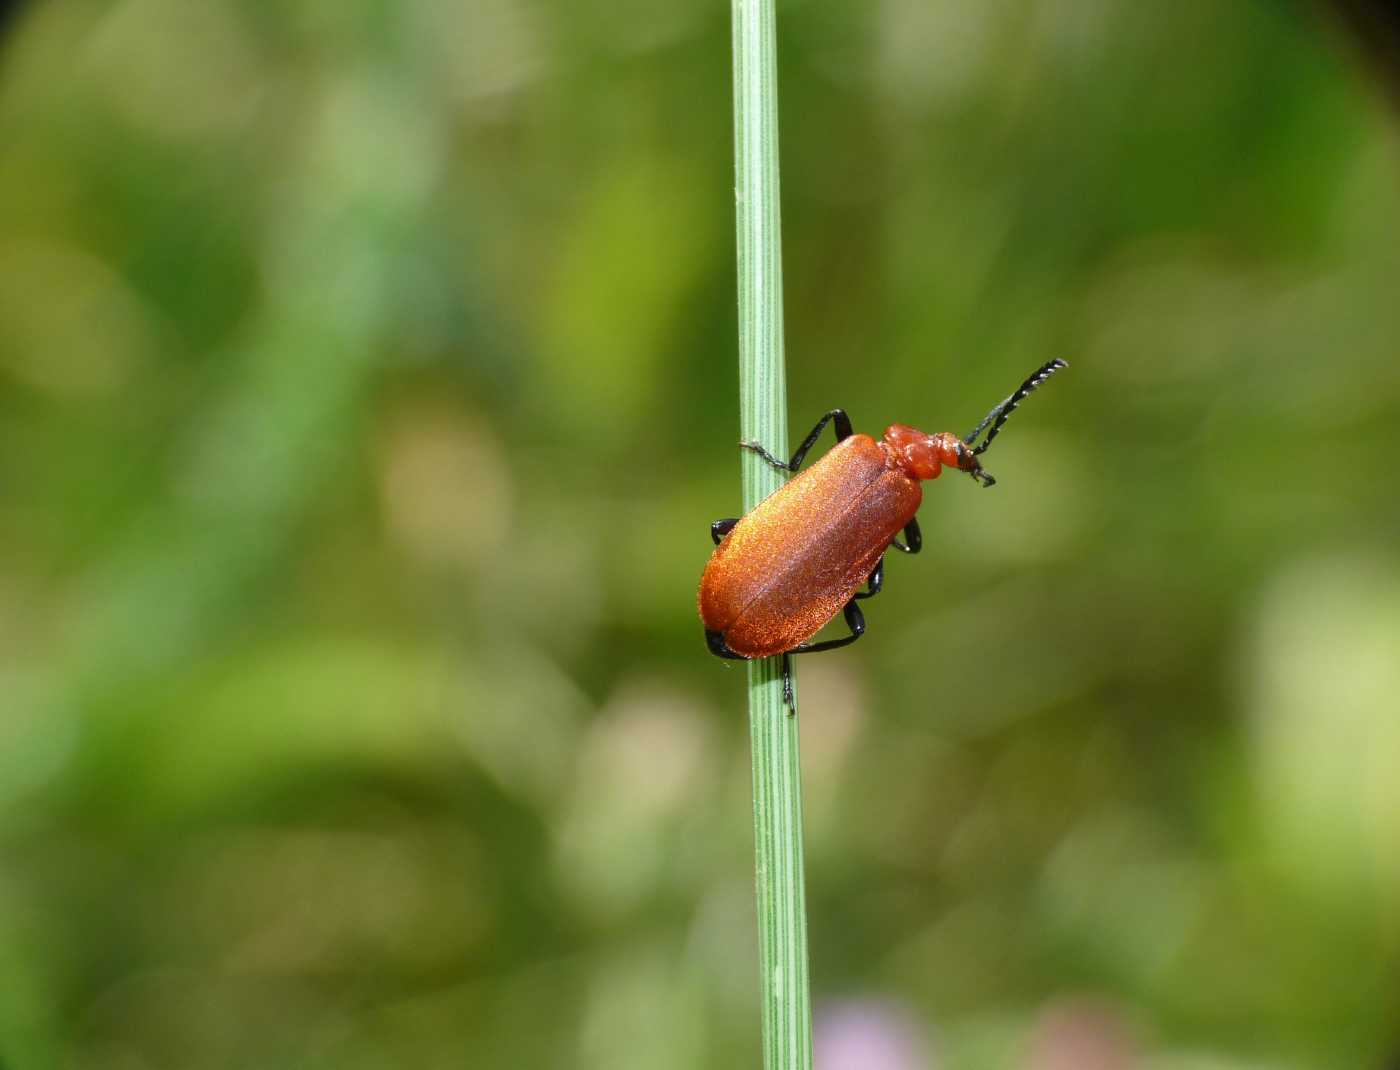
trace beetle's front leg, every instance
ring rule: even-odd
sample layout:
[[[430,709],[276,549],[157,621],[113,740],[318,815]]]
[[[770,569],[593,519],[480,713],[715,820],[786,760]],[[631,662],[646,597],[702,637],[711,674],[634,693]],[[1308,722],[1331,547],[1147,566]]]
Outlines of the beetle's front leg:
[[[738,522],[738,518],[725,518],[713,522],[710,529],[713,543],[717,545],[721,542],[724,537]]]
[[[772,466],[780,470],[796,473],[805,457],[815,443],[828,422],[833,422],[837,442],[841,441],[853,434],[853,428],[849,418],[844,410],[837,408],[825,414],[806,437],[787,463],[782,462],[759,443],[752,441],[741,441],[740,446],[756,453]]]

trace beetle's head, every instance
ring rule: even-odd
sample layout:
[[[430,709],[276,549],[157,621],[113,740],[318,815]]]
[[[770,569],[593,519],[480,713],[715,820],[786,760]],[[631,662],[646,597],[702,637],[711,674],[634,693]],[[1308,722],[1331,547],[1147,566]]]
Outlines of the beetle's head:
[[[984,485],[989,486],[996,481],[984,471],[973,449],[952,433],[946,432],[930,435],[906,425],[896,424],[887,428],[883,436],[884,444],[898,466],[911,478],[922,480],[937,478],[944,466],[967,472]]]
[[[1055,372],[1067,366],[1063,360],[1055,359],[1041,366],[1011,395],[998,405],[964,439],[948,432],[930,435],[906,425],[894,424],[885,429],[882,445],[891,463],[916,480],[936,479],[944,465],[965,472],[984,487],[993,486],[997,481],[981,466],[980,455],[986,451],[1010,415],[1024,398],[1036,389]],[[986,437],[977,442],[985,429]]]

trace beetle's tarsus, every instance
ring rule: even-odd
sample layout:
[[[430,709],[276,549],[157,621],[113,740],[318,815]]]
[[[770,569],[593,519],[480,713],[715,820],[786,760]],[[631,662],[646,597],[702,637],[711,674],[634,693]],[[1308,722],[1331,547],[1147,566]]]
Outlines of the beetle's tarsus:
[[[757,441],[741,440],[739,444],[742,448],[749,450],[757,454],[771,466],[785,472],[791,472],[795,470],[789,464],[778,459]]]

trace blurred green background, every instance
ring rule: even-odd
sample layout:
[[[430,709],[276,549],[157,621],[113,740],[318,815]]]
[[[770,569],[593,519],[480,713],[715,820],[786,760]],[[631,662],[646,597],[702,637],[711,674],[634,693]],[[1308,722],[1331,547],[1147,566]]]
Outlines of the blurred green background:
[[[706,654],[693,600],[712,520],[738,511],[729,5],[688,0],[46,0],[23,7],[0,42],[0,1066],[6,1068],[753,1067],[759,1033],[744,673]],[[834,404],[876,434],[889,421],[963,432],[1037,364],[1062,355],[1072,366],[1022,410],[989,456],[995,491],[952,477],[926,487],[924,556],[893,561],[862,644],[801,664],[811,946],[820,1070],[1302,1070],[1385,1066],[1400,1044],[1400,147],[1396,122],[1350,39],[1322,8],[1295,2],[1103,0],[807,0],[779,5],[790,423],[796,432]]]

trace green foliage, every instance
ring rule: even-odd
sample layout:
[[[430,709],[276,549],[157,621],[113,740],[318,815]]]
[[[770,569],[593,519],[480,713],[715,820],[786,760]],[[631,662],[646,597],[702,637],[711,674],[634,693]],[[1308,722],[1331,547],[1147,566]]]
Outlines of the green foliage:
[[[0,46],[0,1054],[5,1067],[728,1067],[754,1064],[760,1046],[743,671],[705,653],[693,604],[713,518],[737,515],[730,21],[724,5],[579,1],[49,0],[18,15]],[[950,478],[926,486],[924,555],[892,561],[863,642],[801,666],[807,879],[819,1066],[830,1000],[872,1001],[948,1070],[1044,1066],[1066,1035],[1122,1035],[1151,1067],[1353,1069],[1393,1058],[1400,913],[1395,457],[1400,454],[1400,169],[1392,119],[1350,56],[1306,4],[812,2],[782,8],[783,231],[790,417],[801,426],[838,403],[869,433],[892,421],[963,431],[1042,360],[1073,363],[996,442],[993,491]]]

